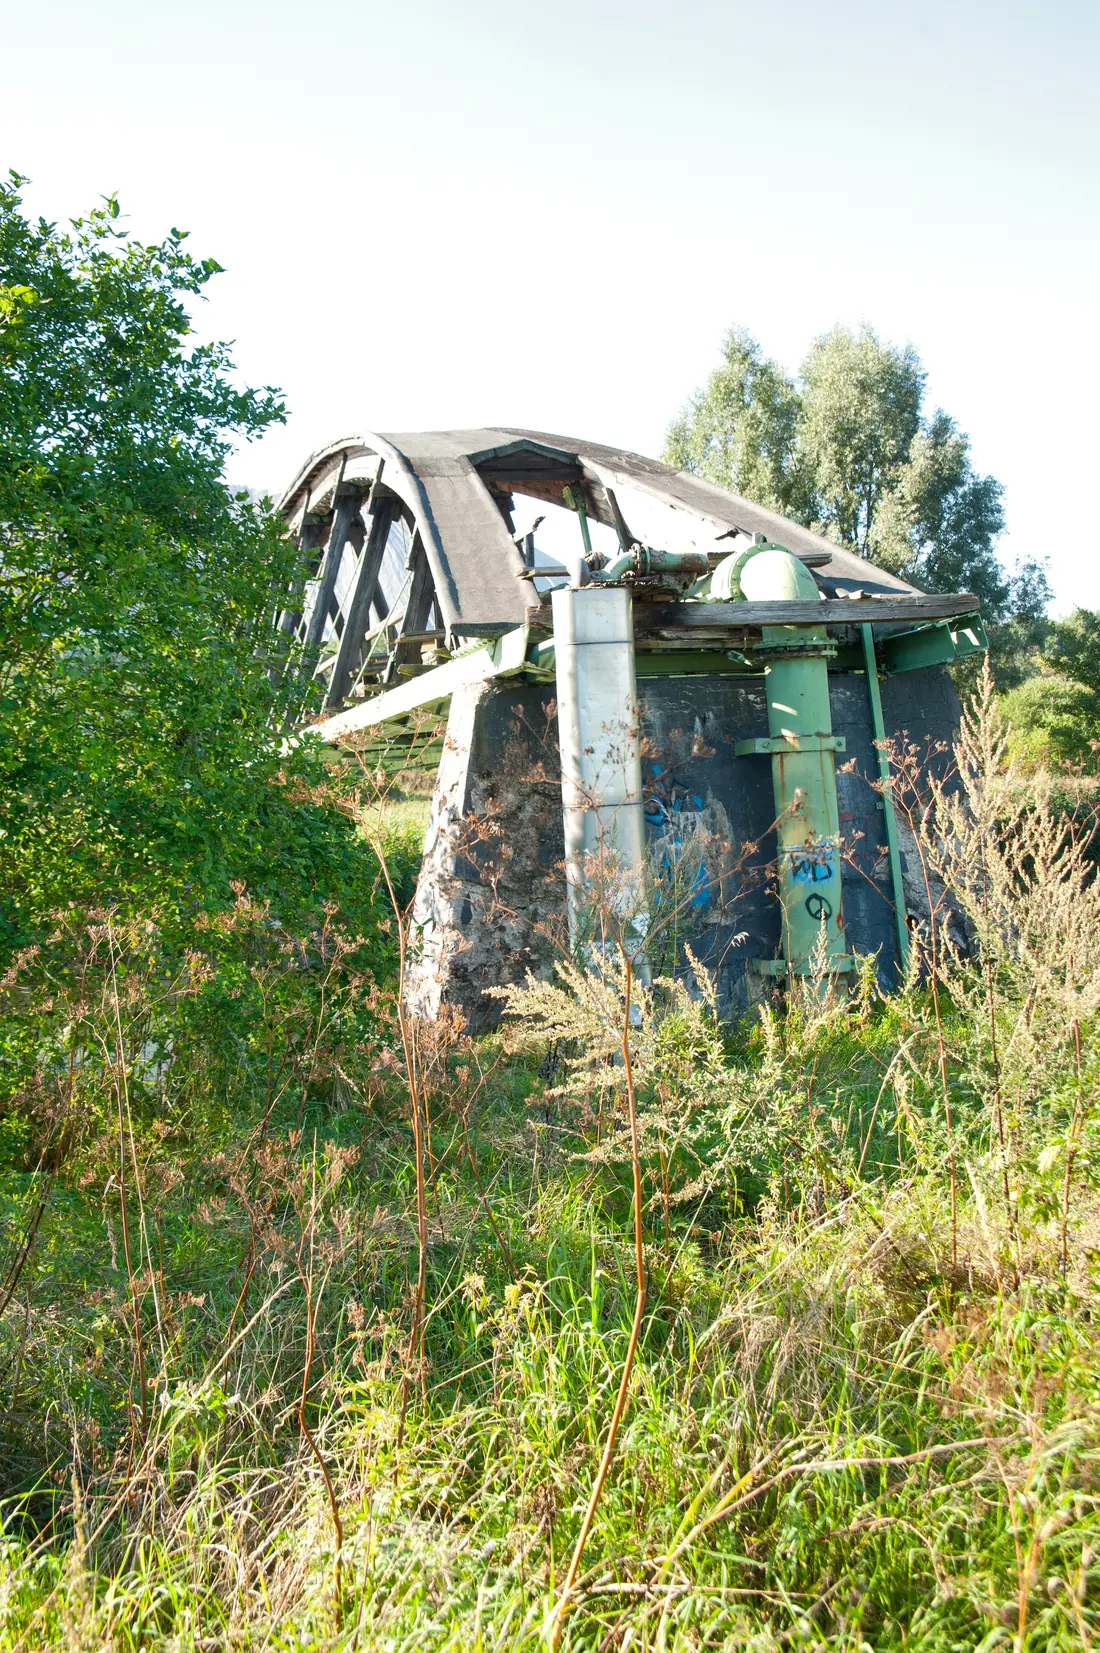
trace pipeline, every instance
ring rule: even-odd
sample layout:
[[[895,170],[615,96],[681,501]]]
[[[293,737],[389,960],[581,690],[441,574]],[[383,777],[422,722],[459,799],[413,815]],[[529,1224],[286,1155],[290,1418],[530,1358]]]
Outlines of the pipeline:
[[[666,578],[662,582],[680,588],[707,572],[708,564],[706,553],[695,551],[682,552],[662,550],[635,543],[622,551],[601,569],[589,568],[589,579],[595,583],[618,583],[633,575],[635,583]]]
[[[736,743],[739,755],[770,752],[776,822],[778,875],[785,973],[826,978],[852,970],[854,964],[846,949],[842,899],[835,753],[844,743],[832,734],[827,661],[835,652],[823,625],[765,625],[754,656],[764,664],[769,738]],[[812,575],[800,560],[784,548],[766,543],[734,553],[716,568],[711,579],[711,596],[748,601],[810,601],[823,599]]]

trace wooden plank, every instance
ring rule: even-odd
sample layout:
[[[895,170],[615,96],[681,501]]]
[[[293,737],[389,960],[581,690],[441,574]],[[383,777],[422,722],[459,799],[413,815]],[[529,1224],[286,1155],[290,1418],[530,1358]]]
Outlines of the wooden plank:
[[[783,624],[851,625],[872,622],[926,622],[977,612],[979,604],[972,594],[938,595],[911,595],[810,601],[637,603],[634,607],[635,629],[657,628],[728,629]]]
[[[948,595],[899,595],[814,601],[737,602],[733,601],[650,603],[634,603],[635,632],[662,630],[675,631],[743,631],[781,624],[838,626],[868,623],[922,623],[976,613],[980,605],[971,593]],[[544,604],[531,617],[531,621],[552,628],[552,609]]]
[[[542,477],[513,475],[496,483],[497,488],[506,486],[510,494],[519,494],[525,497],[563,506],[563,488],[571,483],[569,477],[548,479]]]
[[[579,465],[550,464],[531,455],[531,463],[527,465],[504,462],[489,462],[476,467],[481,478],[489,485],[504,485],[511,491],[524,491],[527,485],[533,483],[545,483],[560,486],[583,482],[583,472]]]
[[[330,531],[318,574],[313,605],[309,613],[303,638],[302,680],[307,682],[315,670],[317,653],[320,647],[334,594],[344,548],[353,520],[360,510],[361,490],[352,486],[343,494],[338,482]]]
[[[487,641],[414,678],[402,681],[365,701],[311,726],[311,732],[330,744],[357,730],[370,729],[444,703],[459,686],[490,680],[501,675],[513,676],[528,669],[526,651],[528,639],[524,627],[519,627],[492,641]]]
[[[358,664],[364,638],[369,625],[371,605],[375,600],[379,573],[388,540],[389,532],[398,510],[398,503],[393,495],[375,500],[370,515],[370,525],[365,546],[360,558],[346,614],[345,623],[324,703],[326,710],[343,702]]]
[[[484,623],[461,621],[451,626],[451,634],[457,638],[496,638],[504,635],[515,628],[512,624],[505,622],[488,622]],[[547,620],[546,629],[552,629],[551,608],[547,605],[544,612]],[[544,611],[532,611],[533,614]]]

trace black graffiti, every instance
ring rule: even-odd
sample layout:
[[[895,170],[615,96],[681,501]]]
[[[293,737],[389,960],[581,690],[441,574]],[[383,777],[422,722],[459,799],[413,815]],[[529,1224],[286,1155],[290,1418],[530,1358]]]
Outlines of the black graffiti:
[[[805,906],[808,913],[814,920],[829,919],[832,915],[832,906],[825,896],[818,893],[814,893],[806,898]]]

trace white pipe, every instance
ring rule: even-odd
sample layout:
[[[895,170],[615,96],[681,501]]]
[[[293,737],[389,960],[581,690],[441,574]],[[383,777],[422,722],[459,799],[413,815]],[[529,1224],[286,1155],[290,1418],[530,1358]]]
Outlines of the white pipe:
[[[646,852],[632,606],[629,590],[596,586],[560,588],[552,592],[565,850],[570,934],[573,944],[596,940],[606,929],[599,911],[614,912],[640,945],[646,930],[645,879]]]

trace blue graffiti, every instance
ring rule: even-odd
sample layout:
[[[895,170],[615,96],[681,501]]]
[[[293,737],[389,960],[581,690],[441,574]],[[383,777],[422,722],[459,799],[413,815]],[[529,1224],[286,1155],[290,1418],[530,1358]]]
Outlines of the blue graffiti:
[[[652,779],[645,796],[644,815],[656,838],[656,869],[659,880],[672,882],[677,872],[682,872],[685,853],[691,841],[699,832],[704,802],[702,798],[672,781],[661,766],[653,764]],[[704,860],[701,856],[692,874],[690,890],[685,893],[691,907],[705,907],[710,900],[709,880]],[[659,890],[655,899],[659,905],[662,897]],[[681,887],[680,902],[685,898]]]
[[[837,847],[834,841],[824,840],[816,844],[780,846],[780,854],[786,856],[791,880],[798,883],[817,884],[833,880],[836,875]]]

